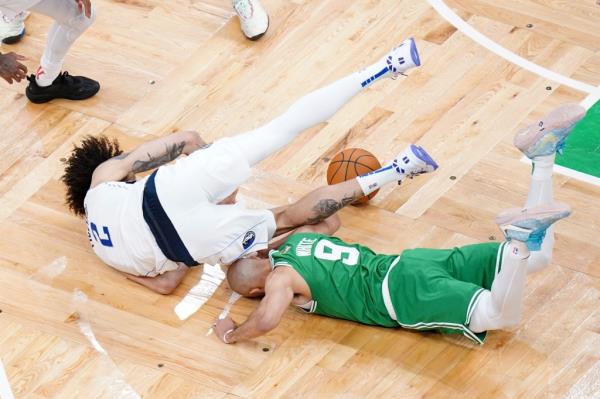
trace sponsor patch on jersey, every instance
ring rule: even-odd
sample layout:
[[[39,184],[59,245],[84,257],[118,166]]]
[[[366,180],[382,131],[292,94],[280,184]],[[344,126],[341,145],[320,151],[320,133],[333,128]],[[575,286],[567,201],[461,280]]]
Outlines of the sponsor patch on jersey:
[[[244,250],[248,249],[254,242],[256,237],[255,233],[252,231],[248,231],[245,235],[243,239],[242,244]]]

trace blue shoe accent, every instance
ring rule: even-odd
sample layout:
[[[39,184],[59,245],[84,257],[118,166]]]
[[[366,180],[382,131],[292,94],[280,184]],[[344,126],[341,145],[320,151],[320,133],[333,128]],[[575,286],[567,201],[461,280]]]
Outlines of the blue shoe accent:
[[[522,220],[516,223],[513,223],[506,227],[504,232],[507,240],[511,240],[514,239],[518,241],[525,242],[530,251],[539,251],[547,230],[553,223],[570,215],[570,210],[566,211],[558,212],[550,216],[541,219],[533,217],[529,219]]]
[[[416,66],[421,66],[419,54],[417,49],[416,44],[413,38],[410,38],[411,53],[411,57],[413,61]]]
[[[530,251],[537,251],[541,250],[541,246],[546,234],[547,229],[537,231],[529,234],[529,237],[525,242],[527,246]]]
[[[417,157],[435,170],[439,167],[438,165],[433,159],[426,151],[425,149],[420,146],[417,146],[413,144],[411,144],[411,149],[412,151]]]

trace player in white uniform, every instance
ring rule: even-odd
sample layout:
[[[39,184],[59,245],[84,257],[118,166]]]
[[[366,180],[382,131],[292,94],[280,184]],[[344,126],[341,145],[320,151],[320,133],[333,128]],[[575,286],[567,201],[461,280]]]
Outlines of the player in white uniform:
[[[26,78],[30,81],[25,93],[28,99],[35,103],[44,103],[56,98],[62,98],[74,100],[82,100],[93,96],[99,91],[100,87],[99,83],[91,79],[80,76],[73,76],[61,71],[66,54],[77,39],[91,26],[95,19],[95,9],[89,0],[0,0],[0,11],[4,24],[9,24],[15,20],[22,19],[25,11],[29,11],[46,15],[54,19],[54,23],[50,29],[45,50],[41,58],[39,67],[34,75],[27,76],[27,67],[20,62],[26,58],[14,53],[0,54],[0,76],[11,84]]]
[[[179,284],[188,267],[204,262],[229,264],[245,254],[267,248],[271,239],[303,225],[320,222],[346,205],[386,184],[434,170],[437,166],[423,149],[413,145],[401,153],[390,165],[368,175],[336,185],[317,189],[294,204],[271,210],[253,210],[234,203],[236,189],[250,176],[250,167],[289,143],[303,130],[325,121],[355,95],[378,79],[396,75],[420,64],[414,40],[408,39],[375,64],[305,96],[292,105],[286,112],[260,128],[229,138],[222,139],[207,147],[196,132],[182,132],[143,144],[129,153],[122,153],[117,143],[104,137],[88,137],[73,152],[67,161],[63,182],[67,185],[67,201],[71,209],[79,215],[86,215],[90,237],[95,253],[109,265],[127,274],[129,278],[158,292],[169,293]],[[135,174],[159,167],[155,172],[141,180],[135,182]],[[168,165],[182,154],[188,155]]]

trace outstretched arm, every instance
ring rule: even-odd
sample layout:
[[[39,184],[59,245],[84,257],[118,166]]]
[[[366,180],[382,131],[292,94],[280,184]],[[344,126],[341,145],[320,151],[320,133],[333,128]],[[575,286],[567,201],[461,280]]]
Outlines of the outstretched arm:
[[[184,131],[144,143],[129,153],[124,153],[105,162],[98,166],[93,174],[91,188],[105,181],[121,181],[130,175],[150,170],[158,167],[174,160],[182,154],[188,155],[206,145],[197,132],[189,131]]]
[[[137,276],[123,272],[123,273],[128,279],[146,287],[160,294],[167,295],[173,292],[181,282],[189,269],[187,266],[180,264],[178,268],[164,273],[155,277],[149,277]]]
[[[265,294],[258,307],[243,324],[237,326],[233,320],[229,317],[217,320],[215,327],[215,331],[217,335],[224,343],[231,344],[243,340],[254,338],[265,334],[277,327],[285,311],[293,300],[294,294],[292,286],[291,279],[287,273],[276,272],[272,272],[267,279],[265,289]]]
[[[309,193],[293,204],[273,209],[273,211],[277,225],[276,236],[291,231],[298,227],[308,225],[316,225],[322,222],[344,207],[352,203],[363,196],[365,196],[357,180],[353,179],[338,184],[321,187]]]

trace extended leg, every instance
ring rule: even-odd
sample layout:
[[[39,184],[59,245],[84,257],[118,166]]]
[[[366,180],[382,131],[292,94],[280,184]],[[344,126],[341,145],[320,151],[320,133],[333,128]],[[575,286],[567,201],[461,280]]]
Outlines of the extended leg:
[[[60,73],[67,53],[73,44],[95,20],[95,9],[90,4],[91,8],[80,10],[77,2],[70,0],[43,0],[31,7],[32,11],[49,16],[55,20],[49,32],[46,47],[35,75],[28,77],[29,83],[25,92],[28,99],[34,103],[44,103],[59,98],[74,100],[83,100],[94,96],[100,89],[99,83],[89,78],[82,76],[72,76],[66,72]]]
[[[67,53],[73,44],[93,23],[96,16],[94,7],[89,18],[79,9],[75,1],[53,0],[44,0],[32,7],[32,11],[49,16],[54,19],[54,23],[51,27],[49,32],[46,46],[40,62],[41,69],[36,76],[36,81],[39,86],[49,86],[59,74],[62,68],[63,63]]]
[[[326,121],[330,118],[344,105],[363,89],[377,80],[403,72],[420,64],[417,51],[413,39],[408,39],[378,62],[358,72],[354,73],[327,86],[309,93],[297,101],[284,113],[265,125],[251,131],[230,138],[229,142],[239,147],[244,153],[250,165],[254,165],[280,149],[289,143],[301,132],[315,125]]]
[[[536,123],[523,128],[515,137],[514,143],[532,162],[533,166],[530,186],[525,208],[531,208],[541,205],[553,203],[553,184],[552,179],[553,169],[556,152],[562,150],[565,141],[577,122],[585,116],[585,109],[577,104],[565,104],[555,109]],[[546,232],[540,250],[532,253],[528,261],[527,268],[529,274],[550,265],[554,243],[554,228],[550,227]]]

